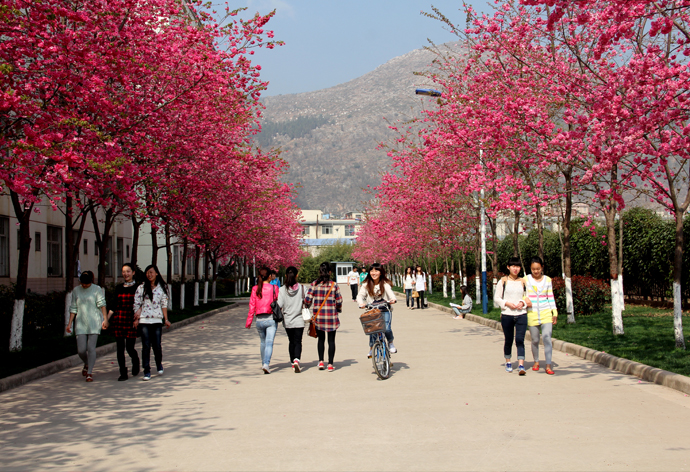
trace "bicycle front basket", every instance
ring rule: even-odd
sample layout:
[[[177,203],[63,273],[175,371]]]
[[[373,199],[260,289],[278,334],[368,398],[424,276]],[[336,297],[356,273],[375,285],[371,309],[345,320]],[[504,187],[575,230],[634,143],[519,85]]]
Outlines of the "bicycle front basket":
[[[375,308],[366,312],[360,316],[360,320],[365,334],[373,334],[385,331],[386,327],[385,321],[382,313],[379,309]]]

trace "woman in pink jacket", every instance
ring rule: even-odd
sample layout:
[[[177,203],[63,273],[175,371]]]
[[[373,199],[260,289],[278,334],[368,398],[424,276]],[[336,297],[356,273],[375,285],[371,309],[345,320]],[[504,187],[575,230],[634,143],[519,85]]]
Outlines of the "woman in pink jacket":
[[[260,347],[262,363],[262,369],[265,374],[270,374],[269,366],[273,349],[273,345],[278,323],[273,318],[271,304],[278,296],[278,289],[275,285],[271,285],[268,281],[271,272],[267,267],[262,267],[258,272],[258,280],[256,285],[252,288],[249,305],[249,311],[245,327],[250,328],[254,317],[256,317],[256,327],[260,336]]]

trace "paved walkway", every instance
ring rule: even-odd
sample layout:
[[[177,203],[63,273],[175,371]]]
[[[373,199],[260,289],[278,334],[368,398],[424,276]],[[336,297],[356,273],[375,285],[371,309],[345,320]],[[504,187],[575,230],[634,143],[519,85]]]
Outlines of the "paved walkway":
[[[356,304],[348,300],[337,337],[336,372],[317,371],[315,341],[305,335],[304,373],[294,374],[290,368],[285,332],[279,328],[270,375],[261,374],[256,329],[244,330],[246,304],[163,336],[165,375],[143,383],[140,377],[119,383],[115,354],[97,360],[94,383],[86,385],[77,367],[0,395],[0,443],[2,470],[59,468],[73,470],[603,470],[686,470],[690,468],[690,396],[617,373],[578,358],[554,352],[555,376],[530,372],[523,378],[502,368],[502,337],[499,332],[431,309],[411,312],[399,304],[392,319],[398,350],[391,379],[379,382],[366,356],[368,342],[358,322]]]

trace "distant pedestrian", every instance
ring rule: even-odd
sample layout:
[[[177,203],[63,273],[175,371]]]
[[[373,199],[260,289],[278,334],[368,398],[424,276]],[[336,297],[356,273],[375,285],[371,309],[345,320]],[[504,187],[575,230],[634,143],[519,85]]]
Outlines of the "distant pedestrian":
[[[249,312],[245,326],[248,330],[251,326],[252,322],[256,317],[256,327],[260,337],[260,349],[262,364],[262,369],[265,374],[270,374],[270,362],[272,355],[274,341],[277,330],[277,323],[273,318],[273,314],[271,304],[274,300],[278,301],[278,288],[269,282],[271,271],[267,267],[263,267],[258,271],[257,284],[251,290],[249,305]]]
[[[359,289],[360,281],[358,270],[356,267],[353,267],[347,276],[348,282],[351,288],[352,298],[353,302],[356,301],[357,295]]]
[[[148,265],[145,270],[146,281],[136,289],[134,301],[134,326],[139,327],[142,345],[142,361],[144,372],[144,376],[142,380],[147,381],[151,379],[150,353],[153,348],[158,376],[165,372],[162,364],[162,332],[163,326],[169,327],[171,324],[169,320],[167,311],[169,294],[167,285],[160,274],[156,265]]]
[[[74,328],[77,341],[78,355],[84,363],[82,374],[87,382],[93,382],[93,370],[96,360],[96,349],[98,337],[102,329],[107,328],[106,315],[106,301],[101,287],[93,283],[94,273],[88,270],[81,273],[80,278],[80,286],[74,288],[72,295],[72,302],[70,308],[70,317],[66,332],[72,333],[72,323],[76,320]]]
[[[512,257],[508,263],[509,276],[501,278],[496,287],[494,295],[494,301],[501,309],[501,323],[505,339],[504,346],[505,368],[506,372],[512,372],[512,346],[514,341],[517,349],[518,359],[518,371],[521,376],[527,374],[524,367],[525,351],[524,340],[527,327],[527,309],[531,304],[526,294],[526,287],[525,280],[519,277],[521,267],[520,258]]]
[[[359,278],[360,276],[360,286],[363,284],[368,274],[365,268],[366,267],[362,267],[360,271]]]
[[[532,370],[539,371],[539,350],[540,336],[543,340],[546,366],[544,371],[550,375],[554,374],[552,367],[552,331],[557,322],[558,315],[553,290],[551,278],[543,274],[543,262],[541,258],[533,257],[530,267],[531,274],[527,276],[526,291],[531,304],[527,314],[528,326],[531,337],[531,345],[534,362]]]
[[[462,305],[457,305],[451,302],[450,305],[455,314],[454,319],[464,319],[467,313],[471,312],[473,304],[472,298],[469,295],[467,286],[463,285],[460,288],[462,299]]]
[[[385,267],[378,263],[375,263],[370,266],[368,276],[360,289],[357,299],[360,308],[365,308],[366,305],[375,304],[375,302],[383,300],[390,305],[395,304],[397,300],[391,286],[390,280],[387,278]],[[386,306],[380,306],[379,309],[382,312],[386,326],[385,335],[391,353],[396,353],[397,349],[393,343],[394,337],[392,330],[392,313]],[[376,335],[370,335],[369,345],[370,349],[367,357],[371,357],[371,348],[376,340]]]
[[[310,286],[305,299],[306,308],[313,306],[312,310],[316,318],[315,322],[318,341],[317,348],[319,359],[318,370],[324,370],[325,339],[328,335],[328,372],[335,371],[334,360],[336,348],[335,340],[336,332],[340,325],[338,314],[342,311],[343,300],[337,284],[330,279],[330,264],[324,261],[319,268],[319,276]]]
[[[417,265],[415,272],[415,289],[418,293],[417,304],[417,308],[421,309],[425,308],[425,293],[427,289],[427,280],[426,275],[423,271],[421,266]]]
[[[274,269],[270,271],[269,283],[279,288],[280,288],[281,284],[280,285],[280,280],[277,275],[277,273]]]
[[[291,360],[293,370],[296,374],[301,372],[301,366],[300,362],[302,350],[302,341],[305,323],[302,314],[302,309],[304,305],[305,291],[302,285],[298,283],[297,279],[298,269],[290,265],[286,270],[286,274],[285,285],[279,289],[278,304],[282,308],[284,318],[283,322],[289,342],[289,356]]]
[[[413,267],[411,266],[406,268],[405,275],[404,274],[403,284],[406,295],[406,305],[408,309],[414,309],[414,299],[412,295],[416,285],[416,280]]]
[[[135,270],[132,264],[126,262],[122,267],[122,274],[124,282],[115,287],[115,302],[113,310],[109,311],[105,326],[111,328],[116,340],[117,357],[120,374],[118,381],[124,381],[128,379],[128,374],[125,356],[125,349],[131,359],[132,367],[131,372],[133,376],[137,376],[140,370],[140,360],[135,345],[138,330],[134,327],[134,301],[137,285],[134,279]]]

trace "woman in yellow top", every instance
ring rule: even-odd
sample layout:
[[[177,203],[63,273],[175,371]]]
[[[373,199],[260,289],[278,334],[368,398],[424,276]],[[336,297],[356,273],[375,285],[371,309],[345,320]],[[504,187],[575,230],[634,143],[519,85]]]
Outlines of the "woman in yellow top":
[[[534,360],[533,371],[539,371],[539,354],[540,328],[544,346],[546,366],[545,372],[550,375],[554,374],[552,367],[552,328],[557,322],[557,311],[551,279],[543,274],[543,261],[538,257],[534,257],[531,261],[531,274],[526,277],[526,291],[532,305],[528,310],[528,326],[531,338],[532,353]]]

